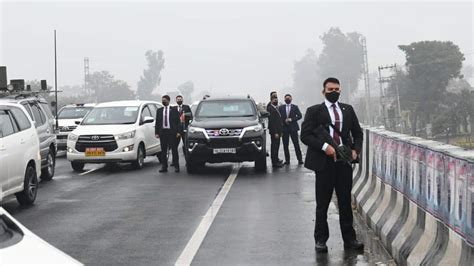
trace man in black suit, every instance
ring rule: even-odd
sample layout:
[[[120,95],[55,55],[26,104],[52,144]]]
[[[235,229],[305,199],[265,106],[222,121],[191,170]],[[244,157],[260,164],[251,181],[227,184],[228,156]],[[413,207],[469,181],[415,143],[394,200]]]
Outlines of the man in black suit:
[[[179,160],[177,146],[178,148],[177,142],[178,138],[182,135],[182,129],[178,111],[174,108],[169,107],[170,98],[167,94],[162,97],[162,102],[163,106],[157,110],[155,132],[156,137],[160,139],[162,153],[162,169],[158,172],[167,172],[168,164],[168,147],[170,147],[172,151],[173,160],[173,164],[175,168],[175,172],[179,172]]]
[[[278,156],[280,144],[280,141],[282,133],[282,126],[281,115],[279,111],[278,104],[278,99],[276,93],[271,95],[271,101],[267,106],[267,110],[270,114],[268,123],[268,127],[270,135],[271,141],[271,156],[272,166],[275,168],[280,168],[283,166]]]
[[[189,105],[183,104],[183,96],[179,95],[176,98],[176,104],[177,102],[176,110],[178,111],[180,120],[180,124],[182,129],[183,134],[177,139],[177,147],[182,139],[183,145],[183,154],[185,154],[186,147],[185,140],[185,134],[187,131],[188,126],[193,117],[191,109]]]
[[[283,124],[283,142],[285,157],[285,164],[290,164],[289,142],[290,136],[294,146],[299,165],[300,164],[303,164],[302,157],[301,149],[300,149],[298,132],[300,128],[297,121],[301,119],[302,115],[297,105],[292,104],[292,96],[289,94],[285,94],[285,104],[280,106],[279,109],[281,116]]]
[[[353,227],[353,217],[351,205],[352,173],[352,169],[349,163],[341,161],[336,161],[336,153],[335,148],[325,142],[322,136],[314,132],[320,125],[324,126],[336,144],[349,146],[352,150],[352,160],[356,160],[362,149],[363,134],[356,115],[352,106],[338,102],[341,90],[339,81],[335,78],[327,78],[323,84],[323,94],[326,98],[324,103],[312,106],[307,109],[302,126],[301,141],[308,146],[305,163],[306,168],[315,171],[316,177],[315,187],[316,199],[316,218],[314,235],[315,239],[315,248],[317,252],[327,252],[326,242],[329,237],[329,230],[327,220],[327,213],[334,189],[336,193],[339,210],[339,221],[345,248],[361,250],[365,246],[357,240],[355,231]],[[329,124],[334,125],[340,133],[332,128]]]

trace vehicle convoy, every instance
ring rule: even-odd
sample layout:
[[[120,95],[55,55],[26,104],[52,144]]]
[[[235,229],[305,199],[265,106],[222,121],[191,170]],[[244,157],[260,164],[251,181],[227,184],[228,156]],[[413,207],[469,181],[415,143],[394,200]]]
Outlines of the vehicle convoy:
[[[264,124],[264,120],[269,114],[265,111],[258,111],[255,102],[250,96],[245,97],[207,98],[201,101],[198,105],[193,120],[189,126],[186,138],[186,143],[187,147],[186,152],[187,171],[191,173],[195,172],[198,167],[202,166],[207,162],[211,163],[230,162],[238,162],[251,161],[255,162],[255,171],[266,171],[267,166],[266,161],[266,129]]]
[[[58,125],[58,132],[56,136],[57,140],[57,146],[58,150],[66,150],[67,142],[67,137],[70,132],[73,131],[82,120],[85,115],[96,105],[94,104],[71,104],[63,107],[59,110],[57,119]]]
[[[29,116],[33,122],[36,129],[40,144],[41,166],[40,178],[43,180],[50,180],[54,177],[56,160],[57,148],[55,129],[55,120],[48,103],[44,98],[37,93],[25,91],[18,91],[11,94],[0,95],[0,104],[5,103],[16,103],[22,105],[26,110]]]
[[[27,112],[21,104],[0,102],[0,107],[0,202],[7,197],[15,195],[18,201],[22,205],[30,205],[35,201],[38,187],[38,174],[41,170],[40,144],[33,121],[28,117]]]
[[[160,159],[161,148],[159,139],[155,137],[155,121],[157,109],[161,107],[161,103],[149,101],[140,101],[117,101],[97,104],[84,118],[78,127],[68,135],[67,146],[67,158],[71,163],[72,168],[76,171],[82,171],[85,163],[132,163],[133,167],[139,169],[143,167],[145,156],[158,156]]]

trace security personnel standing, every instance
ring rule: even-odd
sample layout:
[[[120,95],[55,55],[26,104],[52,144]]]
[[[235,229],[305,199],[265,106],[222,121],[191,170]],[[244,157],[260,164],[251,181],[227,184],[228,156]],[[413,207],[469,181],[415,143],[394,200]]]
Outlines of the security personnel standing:
[[[167,172],[168,164],[168,148],[170,147],[172,152],[173,160],[173,165],[175,168],[175,172],[180,172],[179,165],[178,149],[177,141],[181,136],[183,134],[178,111],[174,108],[169,107],[170,98],[167,94],[162,97],[162,102],[163,106],[157,110],[155,129],[155,133],[156,137],[160,139],[162,153],[162,167],[159,173]]]
[[[179,95],[176,98],[176,105],[177,103],[176,110],[178,111],[180,120],[180,124],[182,129],[183,134],[178,138],[177,143],[178,147],[181,139],[183,143],[183,156],[185,153],[186,148],[185,139],[185,134],[189,125],[191,119],[192,121],[193,117],[192,111],[189,105],[183,104],[183,96]]]
[[[268,127],[270,135],[271,141],[271,159],[273,168],[281,168],[283,165],[278,156],[279,153],[280,141],[282,133],[282,126],[283,128],[280,112],[278,108],[278,99],[276,93],[272,94],[270,103],[267,106],[267,111],[270,113]]]
[[[301,149],[300,149],[298,132],[300,129],[298,122],[302,117],[302,115],[297,105],[292,104],[292,96],[289,94],[285,94],[285,104],[281,105],[279,109],[282,118],[283,126],[283,142],[285,157],[285,164],[290,164],[289,142],[290,136],[294,146],[297,158],[299,164],[303,164],[302,157]]]
[[[323,103],[312,106],[307,109],[302,127],[301,138],[302,142],[308,146],[305,164],[306,168],[315,171],[316,177],[315,185],[316,201],[316,217],[314,234],[315,242],[315,248],[317,252],[327,252],[328,249],[326,243],[329,237],[329,229],[327,221],[327,212],[334,190],[336,191],[337,201],[339,209],[339,221],[345,248],[361,250],[365,246],[356,239],[356,235],[353,225],[353,217],[351,205],[352,173],[351,165],[347,162],[337,160],[335,148],[325,142],[322,136],[316,135],[315,130],[321,126],[325,127],[334,140],[334,144],[348,146],[352,151],[352,160],[356,160],[362,149],[363,134],[353,107],[347,104],[337,102],[341,91],[339,80],[335,78],[327,78],[323,84],[323,94],[326,99]],[[334,130],[329,124],[333,125],[338,130]]]

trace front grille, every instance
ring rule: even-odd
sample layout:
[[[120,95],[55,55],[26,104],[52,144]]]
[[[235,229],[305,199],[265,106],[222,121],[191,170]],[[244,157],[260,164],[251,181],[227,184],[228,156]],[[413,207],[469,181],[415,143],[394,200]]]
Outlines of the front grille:
[[[229,138],[219,137],[215,137],[210,140],[208,146],[211,148],[234,148],[239,147],[241,143],[238,138]]]
[[[57,137],[56,135],[57,139],[67,139],[68,136],[66,135],[57,135]]]
[[[221,128],[217,129],[206,129],[206,131],[209,137],[217,137],[221,136],[236,137],[240,136],[243,130],[242,128],[226,129],[228,128]]]
[[[108,152],[116,150],[118,147],[117,143],[113,135],[82,135],[78,137],[78,140],[75,147],[77,151],[81,152],[85,152],[86,148],[104,148],[105,151]]]
[[[67,126],[59,127],[60,132],[70,132],[77,128],[77,126],[75,125],[73,126]]]

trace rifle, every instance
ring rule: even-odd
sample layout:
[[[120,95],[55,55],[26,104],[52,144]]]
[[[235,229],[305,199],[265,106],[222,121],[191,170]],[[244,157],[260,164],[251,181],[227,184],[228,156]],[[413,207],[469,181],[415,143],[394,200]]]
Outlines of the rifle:
[[[333,138],[331,137],[329,133],[326,129],[329,125],[322,126],[324,125],[319,125],[313,132],[316,136],[320,137],[325,142],[332,146],[336,151],[336,161],[341,161],[346,162],[349,164],[353,163],[352,156],[352,152],[351,148],[345,145],[341,144],[342,145],[337,145]],[[338,129],[335,128],[331,125],[336,132],[341,136],[341,134]],[[357,160],[353,162],[357,162]]]

